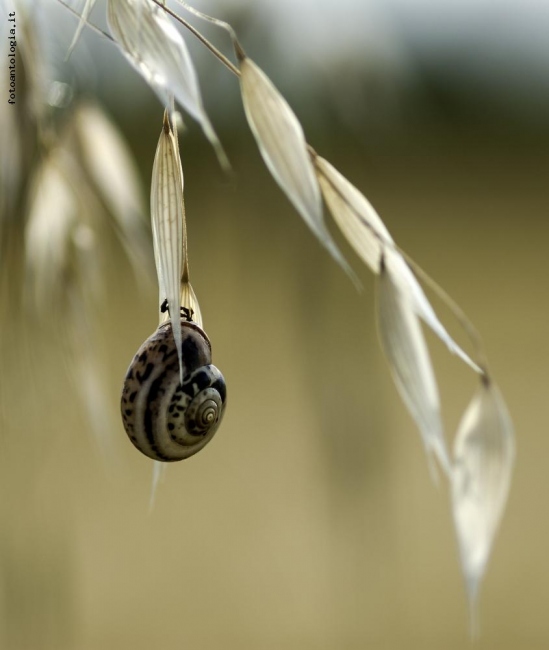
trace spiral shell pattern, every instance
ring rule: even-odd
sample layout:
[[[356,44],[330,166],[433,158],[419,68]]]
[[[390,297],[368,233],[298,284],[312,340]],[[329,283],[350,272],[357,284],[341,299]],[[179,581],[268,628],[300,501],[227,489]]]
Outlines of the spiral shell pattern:
[[[210,441],[219,426],[226,404],[226,385],[222,374],[211,362],[211,345],[205,333],[194,323],[181,320],[183,363],[183,383],[180,382],[178,357],[170,322],[164,323],[141,346],[131,363],[125,378],[122,394],[121,409],[124,427],[132,443],[145,455],[156,460],[170,462],[184,459],[196,453]]]

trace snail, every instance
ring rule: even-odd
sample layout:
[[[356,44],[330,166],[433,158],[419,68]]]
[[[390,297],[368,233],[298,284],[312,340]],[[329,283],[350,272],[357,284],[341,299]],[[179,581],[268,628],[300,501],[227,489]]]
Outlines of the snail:
[[[211,344],[205,332],[190,319],[192,314],[186,312],[181,319],[183,370],[183,383],[180,379],[178,356],[170,321],[161,324],[158,328],[140,347],[130,365],[124,381],[121,402],[122,417],[125,430],[135,447],[145,455],[155,460],[171,462],[188,458],[202,449],[213,437],[221,421],[226,403],[226,387],[223,375],[211,362]]]

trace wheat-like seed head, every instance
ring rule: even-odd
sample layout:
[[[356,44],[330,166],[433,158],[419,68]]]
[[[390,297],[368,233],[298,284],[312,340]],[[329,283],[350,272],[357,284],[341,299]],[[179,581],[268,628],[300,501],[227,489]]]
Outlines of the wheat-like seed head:
[[[460,548],[461,560],[471,601],[475,600],[508,495],[514,460],[514,431],[504,402],[488,371],[479,337],[473,336],[474,360],[449,335],[424,292],[408,256],[403,253],[366,197],[326,160],[320,157],[308,146],[299,119],[265,73],[244,52],[231,27],[229,31],[234,42],[239,66],[232,64],[193,28],[194,32],[233,74],[239,75],[244,110],[261,155],[272,176],[316,237],[353,279],[355,275],[333,239],[325,221],[323,203],[362,262],[378,276],[378,320],[382,345],[400,394],[417,425],[428,454],[434,456],[442,467],[452,489],[452,507]],[[167,17],[178,15],[152,0],[108,0],[108,21],[111,33],[127,60],[137,69],[165,106],[171,106],[172,98],[201,125],[223,165],[227,161],[202,103],[197,74],[182,36]],[[202,318],[188,276],[182,172],[176,136],[166,116],[155,158],[151,196],[154,245],[161,299],[167,298],[172,314],[182,305],[195,311],[195,318]],[[63,206],[60,214],[46,217],[32,216],[28,231],[29,262],[41,284],[34,293],[46,297],[60,275],[71,276],[73,261],[67,251],[79,240],[78,234],[85,211],[77,211],[79,196],[72,193],[65,174],[72,172],[62,164],[66,151],[56,159],[53,151],[44,160],[37,192],[47,207],[47,187],[55,185]],[[458,429],[452,455],[446,450],[436,378],[419,320],[427,324],[443,343],[480,377],[480,388],[464,415]],[[104,199],[115,207],[116,197],[109,197],[97,165],[89,154],[83,156]],[[127,216],[114,207],[120,229],[132,243],[133,225],[128,226]],[[447,301],[468,333],[474,330],[467,319]],[[79,30],[87,22],[90,4],[86,5]]]

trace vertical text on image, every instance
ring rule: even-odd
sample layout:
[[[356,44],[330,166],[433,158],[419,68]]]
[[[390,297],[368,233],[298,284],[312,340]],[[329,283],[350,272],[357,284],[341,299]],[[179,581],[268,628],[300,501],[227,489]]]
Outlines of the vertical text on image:
[[[8,38],[9,42],[8,60],[9,68],[8,66],[9,76],[9,91],[8,104],[15,104],[15,89],[16,85],[15,82],[16,76],[15,72],[16,62],[15,64],[16,59],[15,55],[16,51],[16,35],[15,12],[11,12],[8,14],[9,30]]]

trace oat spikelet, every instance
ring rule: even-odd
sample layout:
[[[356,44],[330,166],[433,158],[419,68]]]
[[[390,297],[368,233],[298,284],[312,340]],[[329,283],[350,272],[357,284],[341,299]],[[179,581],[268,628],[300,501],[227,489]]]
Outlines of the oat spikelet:
[[[172,127],[167,111],[165,110],[163,124],[156,152],[153,168],[151,190],[151,221],[152,225],[154,253],[159,286],[159,302],[161,306],[167,300],[166,310],[163,306],[159,314],[161,323],[171,317],[173,332],[182,369],[181,325],[179,316],[182,307],[188,310],[188,317],[201,325],[202,319],[197,299],[189,280],[189,273],[187,249],[187,233],[184,200],[184,181],[177,136]]]
[[[408,295],[402,292],[393,274],[390,254],[382,260],[378,285],[378,319],[379,331],[383,349],[390,366],[396,384],[402,398],[420,430],[427,453],[436,457],[446,474],[450,475],[450,464],[443,434],[438,389],[427,346],[422,333],[420,323]],[[434,466],[431,462],[430,468],[434,471]]]
[[[150,0],[108,0],[107,11],[108,23],[113,37],[130,63],[142,76],[159,97],[163,105],[169,105],[172,96],[201,126],[204,133],[213,146],[221,165],[226,169],[230,167],[225,153],[204,108],[195,68],[186,45],[181,35],[163,10]]]
[[[452,507],[459,545],[462,569],[464,574],[471,608],[472,633],[476,634],[476,611],[478,592],[504,510],[509,491],[515,455],[513,426],[505,404],[496,385],[489,381],[483,381],[464,414],[458,428],[454,446],[454,461],[452,473]]]
[[[162,322],[169,312],[172,323],[172,328],[180,362],[180,369],[182,374],[182,340],[180,320],[181,278],[183,265],[184,217],[183,190],[183,175],[176,138],[170,124],[167,112],[165,110],[163,125],[157,147],[153,166],[151,190],[151,217],[155,260],[159,284],[159,302],[167,301],[168,310],[159,314]]]
[[[302,127],[289,105],[262,70],[237,47],[240,67],[240,78],[243,103],[247,119],[264,161],[272,175],[314,234],[353,280],[359,286],[358,280],[334,242],[325,224],[320,190],[309,154]]]
[[[483,372],[450,336],[440,321],[408,264],[399,251],[384,223],[366,197],[327,161],[312,151],[316,170],[324,199],[333,217],[346,239],[366,265],[375,273],[379,273],[381,254],[384,249],[390,252],[393,277],[403,293],[407,294],[416,313],[446,345],[450,351],[458,356],[477,373]]]

